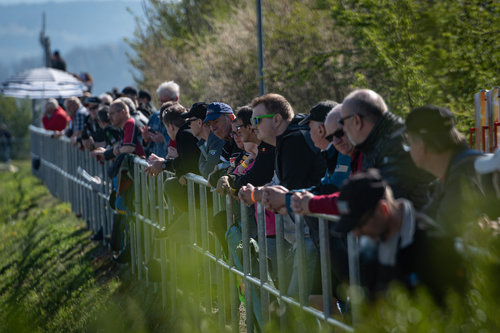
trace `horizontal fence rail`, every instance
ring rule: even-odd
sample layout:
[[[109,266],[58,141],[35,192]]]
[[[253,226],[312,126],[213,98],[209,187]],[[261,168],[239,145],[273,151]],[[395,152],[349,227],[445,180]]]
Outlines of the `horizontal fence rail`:
[[[265,211],[260,203],[256,203],[256,228],[252,224],[254,211],[229,195],[222,196],[215,192],[203,177],[193,174],[186,174],[188,211],[184,214],[175,210],[165,193],[165,181],[174,175],[165,171],[153,178],[148,177],[144,171],[149,165],[144,159],[135,158],[131,172],[133,176],[133,206],[126,215],[131,258],[130,267],[134,275],[154,291],[161,293],[162,305],[174,312],[181,310],[185,298],[192,297],[203,312],[214,316],[220,331],[230,328],[234,333],[241,329],[240,317],[245,313],[246,331],[265,330],[266,323],[277,316],[282,332],[290,321],[301,319],[279,314],[293,308],[303,315],[315,318],[319,324],[318,329],[331,330],[335,328],[351,332],[354,328],[333,316],[335,307],[333,295],[329,227],[338,220],[338,216],[322,215],[311,215],[319,220],[319,256],[323,310],[309,306],[307,283],[308,278],[304,229],[305,223],[304,217],[297,215],[290,217],[276,215],[276,249],[277,267],[273,268],[279,282],[285,281],[288,269],[286,261],[285,219],[294,218],[296,240],[294,249],[297,260],[296,274],[298,281],[298,294],[294,296],[288,295],[285,283],[275,285],[270,276],[270,268],[267,257],[268,250],[265,231]],[[71,204],[73,211],[87,221],[88,228],[95,232],[102,230],[104,235],[111,234],[113,213],[108,201],[113,186],[107,175],[108,163],[100,164],[85,151],[79,150],[66,138],[55,139],[51,137],[52,132],[31,126],[30,130],[33,173],[45,183],[53,195]],[[229,240],[226,252],[214,231],[214,216],[225,214],[225,230],[241,230],[241,238],[236,247]],[[351,291],[359,285],[358,243],[356,238],[349,233],[347,240]],[[187,264],[176,260],[188,251],[194,255],[189,260],[197,269],[190,273],[195,283],[185,291],[185,277],[178,272]],[[352,323],[356,323],[359,305],[353,291],[349,301]],[[195,310],[191,319],[195,322],[201,320],[200,316]],[[244,311],[239,305],[244,297]],[[159,267],[159,271],[153,272],[153,267]],[[168,232],[167,238],[160,236]],[[257,237],[251,238],[252,232]]]

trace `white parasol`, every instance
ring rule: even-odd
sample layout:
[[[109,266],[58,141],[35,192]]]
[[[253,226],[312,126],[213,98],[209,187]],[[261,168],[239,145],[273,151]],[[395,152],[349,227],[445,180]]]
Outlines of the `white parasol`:
[[[18,98],[42,99],[51,98],[66,98],[72,96],[82,96],[83,92],[87,90],[86,86],[80,81],[68,73],[57,69],[43,67],[29,70],[23,72],[15,75],[6,81],[2,83],[1,91],[2,95]]]

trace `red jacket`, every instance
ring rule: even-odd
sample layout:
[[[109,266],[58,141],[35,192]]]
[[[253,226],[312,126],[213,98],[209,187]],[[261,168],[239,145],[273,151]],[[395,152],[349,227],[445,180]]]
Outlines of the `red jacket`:
[[[314,197],[310,199],[308,206],[311,213],[328,214],[337,215],[339,214],[337,206],[337,202],[340,192],[336,192],[334,193],[314,196]],[[351,176],[361,171],[362,163],[361,164],[362,159],[361,152],[355,151],[352,156],[351,167]]]
[[[46,115],[43,116],[42,121],[43,125],[46,130],[61,131],[65,129],[69,120],[69,118],[64,110],[60,106],[58,109],[54,111],[54,112],[50,118]]]

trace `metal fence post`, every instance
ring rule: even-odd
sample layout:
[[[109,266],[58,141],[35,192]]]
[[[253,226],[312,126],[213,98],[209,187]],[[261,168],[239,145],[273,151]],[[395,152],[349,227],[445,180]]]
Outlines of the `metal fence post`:
[[[241,224],[242,230],[243,257],[244,283],[245,291],[246,313],[246,318],[247,332],[254,332],[253,311],[253,303],[252,294],[253,286],[247,277],[251,276],[251,258],[249,244],[249,234],[248,217],[245,210],[245,206],[243,203],[241,206],[241,216],[242,220]]]
[[[257,229],[258,233],[259,255],[259,262],[260,284],[261,282],[260,291],[261,302],[262,324],[264,325],[269,319],[269,294],[264,287],[264,283],[268,283],[268,276],[266,238],[265,232],[266,228],[265,213],[263,205],[260,202],[256,204],[257,210]]]

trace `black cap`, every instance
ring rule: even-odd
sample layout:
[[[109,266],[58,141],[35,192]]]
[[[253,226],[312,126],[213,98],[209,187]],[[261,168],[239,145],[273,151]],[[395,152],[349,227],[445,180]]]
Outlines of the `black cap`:
[[[138,93],[136,88],[135,88],[131,86],[124,87],[121,93],[124,95],[130,95],[137,96]]]
[[[148,99],[148,101],[151,101],[152,98],[150,93],[148,91],[144,90],[139,90],[138,97],[140,99]]]
[[[109,106],[105,105],[98,110],[97,114],[98,118],[101,122],[108,123],[110,122],[109,117]]]
[[[309,123],[309,121],[313,121],[324,122],[328,113],[336,106],[338,105],[338,103],[334,101],[326,100],[327,101],[322,101],[317,104],[311,108],[309,115],[306,116],[303,120],[299,122],[299,125],[305,125]]]
[[[352,230],[358,226],[362,217],[367,213],[373,211],[380,199],[383,198],[386,190],[387,184],[382,178],[377,169],[370,169],[365,172],[359,173],[347,180],[343,185],[337,201],[337,205],[340,216],[340,221],[335,226],[336,232],[346,233]]]
[[[204,102],[197,102],[192,105],[190,109],[187,113],[182,114],[182,118],[185,118],[183,119],[194,117],[203,120],[205,119],[207,110],[208,104]]]
[[[424,134],[430,133],[449,132],[455,125],[455,118],[452,112],[445,108],[432,105],[427,105],[412,110],[408,115],[406,119],[406,127],[409,132]]]

